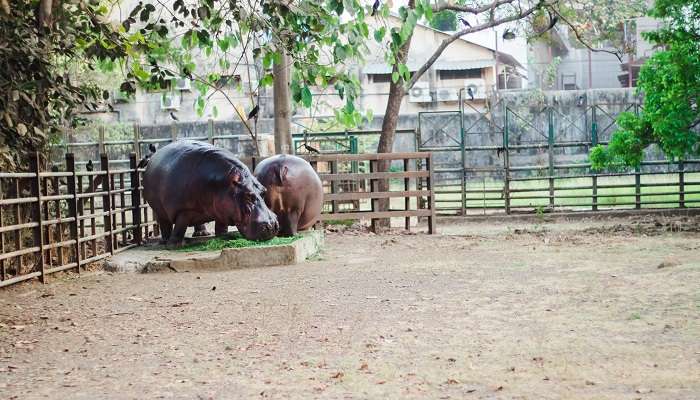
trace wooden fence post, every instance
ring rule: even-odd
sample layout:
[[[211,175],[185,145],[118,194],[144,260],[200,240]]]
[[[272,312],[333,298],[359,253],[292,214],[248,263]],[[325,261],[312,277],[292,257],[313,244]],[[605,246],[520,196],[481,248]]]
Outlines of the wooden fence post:
[[[40,269],[40,282],[45,283],[46,281],[44,255],[44,243],[42,209],[41,181],[40,172],[40,152],[36,152],[31,155],[30,166],[31,172],[36,175],[32,180],[31,190],[32,192],[32,197],[38,198],[34,204],[35,221],[39,224],[33,230],[33,239],[34,245],[39,247],[39,251],[37,259]]]
[[[98,154],[106,153],[105,142],[105,129],[104,125],[99,125],[98,130]]]
[[[0,280],[4,281],[6,278],[6,264],[5,259],[0,260]],[[0,254],[5,254],[5,236],[4,232],[0,232]],[[4,207],[0,206],[0,228],[2,228],[4,219],[3,212],[3,208]],[[2,180],[0,180],[0,201],[3,197]]]
[[[404,206],[406,211],[410,211],[410,197],[406,194],[404,201]],[[408,192],[410,189],[410,178],[404,178],[404,191]],[[404,172],[409,172],[409,159],[403,159],[403,168]],[[405,217],[405,229],[410,232],[410,217]],[[463,169],[461,173],[464,173]]]
[[[176,141],[178,135],[177,126],[175,122],[172,122],[171,125],[171,143]]]
[[[136,155],[137,159],[140,158],[140,153],[141,155],[140,148],[140,126],[138,122],[134,122],[133,127],[133,137],[134,135],[133,141],[134,139],[133,146],[133,150]]]
[[[504,185],[503,192],[505,212],[508,216],[511,212],[511,201],[510,188],[511,184],[510,179],[510,171],[509,148],[509,120],[508,116],[509,108],[504,106],[504,120],[503,137],[504,169]]]
[[[635,170],[635,176],[634,174],[635,180],[635,209],[641,209],[641,176],[640,167],[636,167]]]
[[[132,216],[132,224],[135,226],[134,231],[134,242],[139,245],[142,244],[143,239],[141,223],[141,192],[140,188],[141,184],[140,179],[140,173],[138,169],[137,153],[130,153],[130,165],[131,175],[130,179],[131,183],[131,194]]]
[[[678,164],[679,178],[679,206],[680,208],[684,208],[686,207],[685,202],[685,190],[684,167],[684,163],[681,159]]]
[[[68,191],[71,196],[68,203],[69,217],[74,219],[70,224],[70,239],[75,239],[74,249],[75,253],[76,271],[80,273],[81,256],[79,238],[79,221],[78,204],[79,200],[77,196],[75,159],[73,153],[68,153],[65,155],[66,171],[72,173],[67,178]]]
[[[591,114],[591,146],[594,147],[598,145],[598,132],[596,106],[591,109],[592,116]],[[597,171],[592,171],[592,210],[597,212],[598,208],[598,182]]]
[[[335,161],[331,161],[330,166],[330,173],[333,174],[337,174],[338,172],[338,164],[337,160]],[[338,193],[338,184],[336,180],[332,180],[334,181],[331,181],[331,194],[335,194]],[[339,212],[338,203],[335,199],[331,203],[332,209],[332,213],[336,213]]]
[[[432,156],[432,153],[428,153],[426,159],[426,168],[429,173],[427,180],[427,189],[430,193],[428,203],[431,213],[428,219],[428,233],[432,234],[436,233],[436,229],[435,204],[435,200],[433,190],[433,168],[431,160]]]
[[[553,209],[555,201],[554,194],[555,196],[554,183],[554,128],[553,113],[553,109],[549,107],[548,112],[548,158],[549,192],[549,206]]]
[[[110,181],[109,164],[108,156],[104,153],[100,155],[101,169],[105,173],[102,177],[102,190],[105,194],[101,197],[103,202],[102,207],[105,214],[103,220],[104,221],[103,228],[105,234],[106,251],[113,255],[113,246],[114,242],[113,237],[112,218],[111,179]]]
[[[371,230],[377,234],[377,219],[373,218],[371,220]],[[375,192],[375,184],[376,180],[370,178],[369,181],[370,192],[372,193]],[[372,174],[375,170],[375,165],[374,160],[369,160],[369,173]],[[374,213],[376,210],[375,202],[376,204],[376,199],[372,198],[370,201],[371,211]],[[331,192],[333,192],[333,188],[331,182]],[[331,168],[333,168],[332,165],[333,165],[331,162]]]

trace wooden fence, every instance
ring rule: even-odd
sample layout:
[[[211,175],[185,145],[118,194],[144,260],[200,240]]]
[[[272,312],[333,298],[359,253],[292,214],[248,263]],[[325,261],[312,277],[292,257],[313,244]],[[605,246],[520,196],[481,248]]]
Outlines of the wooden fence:
[[[66,270],[79,271],[89,264],[138,245],[146,238],[158,232],[150,210],[141,197],[140,176],[135,155],[131,156],[130,169],[111,169],[107,157],[101,155],[100,170],[78,170],[72,153],[65,156],[65,171],[44,172],[40,170],[39,154],[32,158],[30,173],[0,173],[0,287],[37,277],[44,283],[48,274]]]
[[[73,154],[66,154],[64,171],[41,172],[38,153],[33,158],[29,172],[15,173],[0,173],[0,287],[35,278],[45,282],[48,275],[59,271],[72,270],[79,272],[89,264],[138,245],[159,233],[152,211],[142,198],[141,175],[144,169],[138,169],[136,155],[131,153],[129,169],[113,169],[106,155],[101,154],[99,170],[95,170],[88,163],[85,170],[78,170]],[[429,233],[435,232],[435,216],[430,153],[396,153],[390,154],[334,155],[310,156],[306,157],[317,170],[324,184],[326,207],[321,219],[330,220],[376,219],[398,217],[405,218],[405,228],[410,229],[411,217],[427,217]],[[378,162],[393,162],[402,165],[401,171],[378,172]],[[399,201],[391,203],[388,211],[378,211],[378,200]],[[349,201],[359,207],[342,210],[342,204]],[[388,189],[380,191],[380,181],[389,182]],[[259,159],[248,159],[249,166],[253,168]],[[361,202],[367,203],[363,210]]]

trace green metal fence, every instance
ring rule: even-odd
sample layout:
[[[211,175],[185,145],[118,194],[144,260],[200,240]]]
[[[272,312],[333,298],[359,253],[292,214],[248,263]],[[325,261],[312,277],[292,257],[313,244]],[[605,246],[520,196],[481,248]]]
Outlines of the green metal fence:
[[[433,151],[437,213],[444,215],[467,215],[497,213],[563,211],[639,208],[680,208],[700,206],[700,160],[694,159],[672,162],[663,158],[658,150],[651,149],[642,165],[637,170],[618,172],[597,172],[592,170],[586,154],[597,144],[606,144],[616,127],[614,118],[622,111],[639,112],[637,103],[613,104],[604,103],[579,105],[564,112],[555,104],[523,110],[515,108],[502,99],[485,110],[461,101],[460,111],[420,113],[416,140],[418,151]]]

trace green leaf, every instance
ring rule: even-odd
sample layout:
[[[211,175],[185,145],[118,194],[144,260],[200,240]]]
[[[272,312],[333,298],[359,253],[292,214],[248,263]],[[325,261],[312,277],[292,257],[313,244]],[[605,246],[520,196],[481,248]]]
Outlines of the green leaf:
[[[400,75],[399,74],[397,71],[393,71],[392,74],[391,78],[393,83],[397,83],[399,80]]]
[[[301,101],[304,106],[308,108],[311,107],[312,101],[312,95],[310,90],[308,86],[304,86],[301,90]]]
[[[374,31],[374,38],[376,41],[381,43],[386,33],[386,28],[382,26],[378,29]]]

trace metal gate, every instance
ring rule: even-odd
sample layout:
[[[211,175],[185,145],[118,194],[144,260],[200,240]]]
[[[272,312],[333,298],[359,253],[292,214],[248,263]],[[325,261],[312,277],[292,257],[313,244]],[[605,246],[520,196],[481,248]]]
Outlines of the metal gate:
[[[448,111],[444,112],[418,112],[418,129],[416,135],[416,147],[418,151],[433,152],[433,186],[435,197],[436,210],[438,214],[461,214],[463,210],[465,183],[464,174],[464,142],[462,114],[458,111]]]

